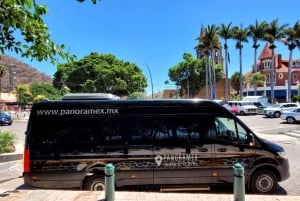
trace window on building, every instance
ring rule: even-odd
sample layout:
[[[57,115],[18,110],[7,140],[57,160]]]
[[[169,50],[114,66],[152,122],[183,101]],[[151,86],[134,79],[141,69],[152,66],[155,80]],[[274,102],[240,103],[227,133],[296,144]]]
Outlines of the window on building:
[[[271,69],[272,65],[272,60],[267,60],[263,61],[263,66],[265,70],[267,69]]]
[[[292,76],[293,78],[293,82],[297,82],[298,80],[298,75],[297,74],[293,74]]]
[[[266,82],[269,83],[270,83],[270,74],[266,74]]]

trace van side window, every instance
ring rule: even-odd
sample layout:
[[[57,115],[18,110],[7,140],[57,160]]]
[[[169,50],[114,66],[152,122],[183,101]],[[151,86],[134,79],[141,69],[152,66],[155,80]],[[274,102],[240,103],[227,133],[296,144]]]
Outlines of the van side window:
[[[208,129],[207,123],[204,122],[206,118],[202,117],[192,117],[188,116],[184,117],[178,117],[174,116],[172,117],[162,117],[158,119],[157,126],[157,131],[154,137],[154,141],[155,145],[163,147],[172,147],[176,146],[179,147],[183,147],[187,145],[202,145],[206,134]]]
[[[215,120],[216,129],[217,131],[217,135],[216,139],[218,140],[225,141],[233,143],[246,144],[247,142],[247,133],[245,129],[233,119],[229,118],[221,117],[217,117]]]

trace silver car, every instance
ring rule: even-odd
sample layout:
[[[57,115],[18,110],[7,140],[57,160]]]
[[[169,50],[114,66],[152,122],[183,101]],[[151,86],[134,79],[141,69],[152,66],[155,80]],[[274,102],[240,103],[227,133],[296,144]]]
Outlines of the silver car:
[[[290,111],[295,109],[300,106],[299,105],[295,103],[280,103],[280,104],[276,106],[276,105],[272,107],[268,107],[264,109],[264,115],[267,117],[272,117],[279,118],[281,115],[283,111]]]
[[[295,121],[300,121],[300,107],[291,111],[282,111],[281,118],[282,120],[286,120],[288,124],[289,123],[291,124],[297,122]]]

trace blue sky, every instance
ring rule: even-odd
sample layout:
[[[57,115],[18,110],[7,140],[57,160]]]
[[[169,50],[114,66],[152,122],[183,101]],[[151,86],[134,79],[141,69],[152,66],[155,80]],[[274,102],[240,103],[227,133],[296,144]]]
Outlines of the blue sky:
[[[258,20],[270,22],[278,18],[280,24],[288,24],[292,27],[300,17],[300,0],[277,1],[271,0],[254,0],[250,1],[230,0],[225,1],[185,0],[103,0],[94,5],[88,0],[84,3],[79,3],[75,0],[51,0],[47,1],[38,0],[40,4],[46,4],[50,11],[44,19],[50,31],[53,39],[56,43],[65,44],[68,49],[80,59],[92,52],[97,52],[101,54],[113,54],[119,59],[134,63],[141,68],[148,81],[147,94],[151,93],[150,73],[147,68],[148,65],[152,75],[154,92],[161,91],[167,88],[174,88],[174,86],[163,84],[168,78],[168,69],[174,66],[180,62],[184,53],[189,53],[196,57],[195,46],[199,43],[196,39],[199,35],[201,27],[214,24],[218,26],[222,23],[227,24],[231,23],[235,26],[243,25],[244,28]],[[23,58],[15,54],[9,54],[52,77],[56,71],[56,67],[46,62],[38,62]],[[254,52],[251,40],[243,46],[243,73],[250,71],[254,58]],[[228,41],[230,54],[229,75],[239,70],[239,61],[238,52],[235,48],[235,41]],[[277,46],[275,51],[282,54],[283,58],[288,58],[288,51],[286,46],[276,42]],[[300,58],[300,52],[298,48],[294,53],[294,58]],[[266,42],[260,42],[261,46],[258,50],[259,54]]]

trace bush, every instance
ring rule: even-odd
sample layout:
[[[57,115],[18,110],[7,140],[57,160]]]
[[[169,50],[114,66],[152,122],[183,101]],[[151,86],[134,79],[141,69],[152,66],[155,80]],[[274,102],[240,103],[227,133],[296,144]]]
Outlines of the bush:
[[[15,151],[15,147],[14,145],[16,137],[16,135],[8,131],[2,131],[4,132],[0,132],[0,154],[3,153],[8,153],[13,152]]]

